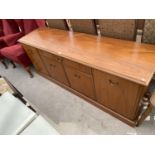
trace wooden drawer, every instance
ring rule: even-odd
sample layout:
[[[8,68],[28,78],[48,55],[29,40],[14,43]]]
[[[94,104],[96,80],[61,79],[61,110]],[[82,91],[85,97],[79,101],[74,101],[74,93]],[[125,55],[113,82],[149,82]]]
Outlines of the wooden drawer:
[[[48,71],[51,77],[56,80],[68,86],[69,86],[69,85],[64,69],[61,63],[52,59],[50,58],[52,57],[47,57],[43,55],[41,55],[42,59],[43,60]]]
[[[126,117],[133,120],[136,116],[136,110],[139,103],[139,93],[141,86],[137,84],[110,74],[96,70],[94,70],[93,75],[94,73],[94,77],[96,92],[97,101],[101,104]]]
[[[33,64],[37,71],[38,71],[44,74],[48,75],[48,73],[44,64],[40,57],[39,53],[37,49],[26,45],[23,45],[24,48],[27,54],[31,60]]]
[[[62,62],[63,58],[48,52],[41,50],[39,50],[40,54],[43,56],[51,59],[58,62]]]
[[[93,98],[91,99],[95,99],[94,91],[94,87],[93,80],[92,76],[83,72],[79,71],[76,69],[69,67],[65,66],[66,73],[69,81],[72,88],[83,94],[88,97]]]
[[[78,70],[85,73],[93,75],[92,74],[92,69],[91,68],[78,63],[65,59],[64,58],[63,63],[64,65]]]

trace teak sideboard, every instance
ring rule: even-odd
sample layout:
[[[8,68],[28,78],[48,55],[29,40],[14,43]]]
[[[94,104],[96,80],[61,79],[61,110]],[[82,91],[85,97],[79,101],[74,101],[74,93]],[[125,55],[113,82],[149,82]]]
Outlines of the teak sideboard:
[[[114,116],[132,126],[136,126],[138,123],[138,119],[140,112],[140,102],[148,88],[155,71],[155,45],[139,44],[135,42],[92,35],[61,30],[48,28],[40,28],[21,38],[19,41],[22,45],[30,58],[38,73],[51,80],[81,97],[98,107]]]

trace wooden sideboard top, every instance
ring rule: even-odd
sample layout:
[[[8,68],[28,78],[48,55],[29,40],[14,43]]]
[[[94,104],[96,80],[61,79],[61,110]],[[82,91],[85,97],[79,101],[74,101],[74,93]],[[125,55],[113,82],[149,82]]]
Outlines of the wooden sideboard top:
[[[146,86],[148,85],[155,71],[155,45],[143,44],[136,43],[136,42],[117,39],[92,35],[81,33],[71,32],[62,30],[47,28],[41,28],[34,31],[19,39],[19,42],[28,45],[32,46],[63,57],[80,63],[102,71],[104,71],[115,75]]]

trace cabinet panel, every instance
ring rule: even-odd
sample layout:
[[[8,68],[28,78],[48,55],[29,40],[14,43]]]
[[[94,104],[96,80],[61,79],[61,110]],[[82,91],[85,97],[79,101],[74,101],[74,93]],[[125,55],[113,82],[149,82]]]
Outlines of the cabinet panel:
[[[63,64],[66,66],[71,67],[85,73],[92,75],[92,69],[90,67],[80,64],[76,62],[74,62],[70,60],[64,59]]]
[[[73,68],[65,66],[65,71],[66,69],[67,76],[69,80],[71,87],[81,93],[93,99],[95,99],[94,91],[94,87],[93,80],[92,76],[83,72],[77,70]]]
[[[49,58],[53,60],[61,63],[63,58],[48,52],[41,50],[39,50],[40,54],[45,57]]]
[[[54,61],[53,59],[45,57],[46,56],[41,56],[44,62],[49,73],[52,78],[58,81],[63,83],[64,84],[69,86],[68,80],[67,80],[64,69],[61,63],[57,61]]]
[[[31,60],[33,64],[36,69],[37,70],[42,73],[48,75],[48,73],[45,66],[40,57],[38,50],[32,47],[25,45],[23,45],[24,48],[27,54]]]
[[[140,87],[141,86],[137,84],[121,78],[114,76],[110,74],[106,73],[96,70],[94,70],[94,76],[96,92],[97,100],[100,104],[102,104],[107,107],[122,115],[127,117],[128,118],[133,119],[135,118],[135,114],[138,104],[138,98]]]

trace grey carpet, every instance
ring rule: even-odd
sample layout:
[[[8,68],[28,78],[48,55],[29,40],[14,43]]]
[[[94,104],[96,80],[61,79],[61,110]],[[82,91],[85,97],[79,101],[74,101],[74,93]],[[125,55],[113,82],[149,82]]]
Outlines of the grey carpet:
[[[57,85],[50,81],[44,78],[39,75],[33,70],[34,78],[31,79],[21,66],[17,65],[17,69],[13,69],[11,65],[9,65],[9,69],[5,69],[0,63],[0,75],[5,76],[9,79],[16,88],[34,105],[53,123],[55,128],[62,134],[155,134],[155,110],[151,113],[149,117],[145,120],[141,126],[134,128],[131,127],[122,122],[108,114],[104,112],[82,99]]]

